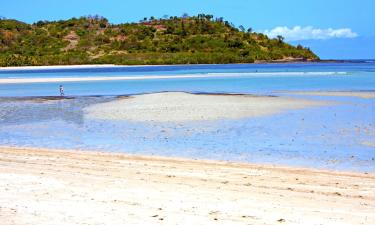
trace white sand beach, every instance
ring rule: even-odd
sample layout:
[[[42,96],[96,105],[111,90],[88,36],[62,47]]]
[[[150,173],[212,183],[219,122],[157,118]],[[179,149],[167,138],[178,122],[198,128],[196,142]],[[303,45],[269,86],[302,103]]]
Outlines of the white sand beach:
[[[0,67],[0,71],[5,71],[24,70],[40,70],[59,69],[79,69],[98,68],[103,68],[114,67],[118,67],[117,65],[109,64],[93,64],[89,65],[63,65],[43,66],[24,66],[4,67]]]
[[[128,98],[116,100],[111,102],[98,104],[89,107],[85,109],[86,115],[89,118],[115,120],[167,122],[196,121],[204,120],[235,119],[268,115],[294,109],[302,109],[308,107],[315,107],[328,105],[333,103],[318,101],[280,97],[267,96],[245,95],[217,94],[194,94],[179,92],[167,92],[165,93],[159,93],[139,95],[132,96]]]
[[[255,224],[375,224],[375,174],[369,174],[334,172],[319,170],[197,160],[192,160],[158,157],[135,156],[123,154],[37,149],[20,149],[0,147],[0,220],[2,225],[32,225],[124,224]]]

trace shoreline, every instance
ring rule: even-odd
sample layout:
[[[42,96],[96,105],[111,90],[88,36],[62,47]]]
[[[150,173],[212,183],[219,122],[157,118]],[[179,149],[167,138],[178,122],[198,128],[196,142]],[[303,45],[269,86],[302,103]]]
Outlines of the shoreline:
[[[0,67],[0,71],[9,71],[28,70],[40,70],[67,69],[84,69],[101,68],[105,68],[118,67],[117,65],[111,64],[85,64],[83,65],[58,65],[38,66],[20,66],[4,67]]]
[[[227,78],[240,77],[263,76],[276,76],[280,75],[287,76],[296,76],[300,75],[315,76],[334,76],[347,75],[347,72],[248,72],[246,73],[217,73],[195,74],[166,75],[153,75],[119,76],[111,76],[103,77],[105,76],[89,77],[57,77],[43,78],[39,77],[33,78],[0,78],[0,84],[8,84],[31,83],[46,83],[69,82],[95,81],[113,81],[136,80],[143,80],[166,79],[178,79],[201,78]]]
[[[375,220],[373,212],[375,208],[375,174],[368,174],[310,169],[204,160],[191,160],[187,159],[87,151],[41,149],[37,148],[18,148],[0,147],[0,219],[3,223],[16,225],[29,224],[51,225],[58,224],[189,224],[277,224],[281,223],[292,224],[339,224],[345,222],[351,224],[373,224]]]
[[[290,63],[295,64],[304,63],[308,64],[323,63],[347,63],[345,62],[354,63],[363,63],[367,60],[316,60],[312,61],[296,60],[277,60],[275,61],[257,61],[253,63],[244,63],[222,64],[166,64],[144,65],[141,64],[137,65],[125,65],[127,64],[122,65],[112,64],[95,64],[61,65],[36,66],[18,66],[4,67],[0,67],[0,71],[29,70],[38,70],[61,69],[83,69],[100,68],[133,67],[144,67],[179,66],[190,66],[188,65],[194,66],[217,65],[246,65],[246,64],[250,65],[269,64],[283,64]]]
[[[174,156],[149,155],[145,154],[137,154],[112,151],[97,150],[67,149],[38,147],[23,147],[0,145],[0,153],[5,150],[27,152],[31,153],[36,152],[51,154],[69,154],[73,155],[76,154],[81,155],[125,158],[130,159],[149,161],[155,160],[156,161],[165,161],[177,163],[189,163],[224,166],[240,168],[258,169],[275,170],[290,172],[307,172],[323,174],[338,175],[361,177],[371,177],[375,180],[375,172],[364,172],[341,170],[334,170],[318,168],[274,164],[266,163],[251,163],[245,162],[210,159],[189,158]]]

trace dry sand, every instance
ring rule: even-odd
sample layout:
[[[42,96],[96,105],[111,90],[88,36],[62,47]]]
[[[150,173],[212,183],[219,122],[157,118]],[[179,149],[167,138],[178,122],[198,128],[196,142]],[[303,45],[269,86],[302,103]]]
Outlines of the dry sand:
[[[302,92],[287,92],[289,93],[301,95],[323,96],[327,96],[344,97],[355,97],[369,99],[375,98],[375,90],[374,92],[366,91],[310,91],[306,92],[300,91]]]
[[[154,157],[146,157],[94,152],[65,151],[33,149],[14,149],[3,147],[0,151],[0,225],[17,225],[36,224],[40,225],[89,224],[205,224],[328,224],[375,224],[375,174],[347,173],[305,169],[207,161],[201,161]]]
[[[96,104],[85,109],[87,118],[115,120],[146,121],[165,122],[197,121],[204,120],[229,119],[235,119],[260,116],[273,114],[292,109],[300,109],[310,107],[328,105],[329,103],[321,101],[305,100],[282,97],[244,95],[202,94],[193,94],[178,92],[160,93],[139,95],[106,103]]]

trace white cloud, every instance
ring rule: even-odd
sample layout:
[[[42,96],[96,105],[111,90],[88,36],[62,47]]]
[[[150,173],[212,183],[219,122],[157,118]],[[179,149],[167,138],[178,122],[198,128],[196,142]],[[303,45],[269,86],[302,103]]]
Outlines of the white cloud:
[[[280,26],[270,30],[265,30],[263,33],[272,38],[274,38],[279,35],[283,36],[286,41],[309,40],[318,39],[322,40],[336,38],[354,38],[358,36],[358,34],[354,32],[349,28],[334,29],[330,28],[326,29],[315,28],[311,26],[304,27],[298,26],[292,27],[294,28],[289,28],[285,26]]]

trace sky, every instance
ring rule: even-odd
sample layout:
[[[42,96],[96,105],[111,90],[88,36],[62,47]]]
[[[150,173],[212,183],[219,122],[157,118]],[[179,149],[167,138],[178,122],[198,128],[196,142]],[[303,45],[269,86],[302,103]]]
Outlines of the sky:
[[[179,16],[185,13],[192,15],[200,13],[211,14],[217,17],[223,17],[237,26],[242,25],[247,28],[251,27],[254,31],[263,32],[272,37],[279,35],[284,36],[286,41],[292,44],[302,44],[309,47],[323,59],[375,59],[375,0],[264,0],[260,1],[254,0],[133,0],[14,0],[0,0],[0,16],[19,20],[30,23],[40,20],[57,20],[96,14],[106,17],[112,23],[136,22],[145,17],[153,16],[157,17],[170,16]]]

